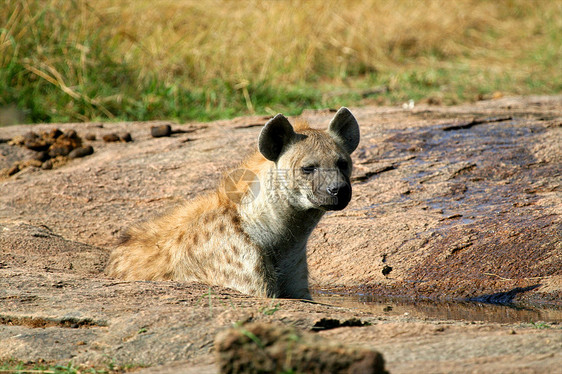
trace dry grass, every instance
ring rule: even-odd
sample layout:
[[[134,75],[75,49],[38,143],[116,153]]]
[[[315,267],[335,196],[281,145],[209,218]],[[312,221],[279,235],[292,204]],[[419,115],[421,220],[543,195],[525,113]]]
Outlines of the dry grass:
[[[391,69],[409,59],[429,54],[448,58],[479,50],[506,49],[529,40],[524,27],[514,21],[505,2],[465,1],[461,2],[441,1],[274,1],[161,1],[156,4],[147,0],[126,1],[95,1],[96,11],[115,33],[122,36],[118,47],[126,60],[134,63],[146,73],[153,71],[163,72],[162,79],[173,79],[180,76],[195,83],[205,83],[217,78],[229,81],[262,81],[269,78],[281,79],[286,83],[305,82],[323,77],[340,78],[375,71]],[[514,12],[528,12],[535,10],[530,2],[519,2],[517,11],[513,5]],[[487,37],[487,30],[496,30],[501,33],[501,40]],[[550,2],[549,8],[556,11],[556,6]]]
[[[339,1],[315,0],[303,1],[165,0],[156,2],[145,0],[98,0],[93,2],[53,0],[8,0],[8,6],[0,10],[0,24],[6,25],[0,32],[0,66],[4,69],[15,63],[24,69],[6,82],[10,86],[21,84],[20,79],[34,80],[57,91],[68,99],[53,104],[81,109],[70,115],[78,119],[124,117],[139,119],[150,118],[149,111],[159,109],[157,116],[191,117],[176,106],[192,103],[206,108],[193,113],[197,117],[222,107],[215,115],[230,115],[245,111],[265,111],[268,107],[327,106],[325,92],[331,90],[349,92],[372,85],[384,85],[391,90],[383,97],[390,102],[423,96],[450,98],[449,102],[470,99],[462,94],[467,86],[472,96],[500,89],[508,93],[539,93],[543,84],[545,93],[560,91],[562,1],[437,1],[405,1],[395,0]],[[357,101],[362,97],[353,94],[335,99]],[[177,96],[188,94],[189,100],[183,101]],[[10,104],[9,100],[0,97],[0,104]]]

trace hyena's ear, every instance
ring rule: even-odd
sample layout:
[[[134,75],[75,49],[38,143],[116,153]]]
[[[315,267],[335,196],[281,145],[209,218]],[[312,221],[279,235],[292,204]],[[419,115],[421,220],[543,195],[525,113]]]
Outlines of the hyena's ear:
[[[259,136],[258,143],[258,147],[261,154],[269,160],[273,161],[277,161],[281,154],[285,146],[292,142],[296,135],[292,126],[286,117],[281,114],[278,114],[266,123]]]
[[[350,111],[346,107],[342,107],[337,112],[329,125],[328,132],[334,139],[339,144],[350,154],[357,148],[360,140],[360,132],[358,122]]]

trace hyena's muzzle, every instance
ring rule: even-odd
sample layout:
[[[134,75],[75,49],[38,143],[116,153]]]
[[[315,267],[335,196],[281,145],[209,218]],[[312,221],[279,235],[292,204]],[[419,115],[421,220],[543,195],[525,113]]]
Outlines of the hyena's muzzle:
[[[345,208],[351,199],[352,194],[352,190],[349,178],[338,169],[319,169],[315,175],[312,186],[313,190],[313,196],[311,197],[311,201],[323,209],[328,210],[341,210]]]

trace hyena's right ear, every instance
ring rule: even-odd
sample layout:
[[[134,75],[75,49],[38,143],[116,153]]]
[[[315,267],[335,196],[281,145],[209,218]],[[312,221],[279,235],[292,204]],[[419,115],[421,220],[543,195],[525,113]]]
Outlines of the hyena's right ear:
[[[269,160],[273,161],[277,161],[281,154],[285,146],[286,146],[295,138],[296,134],[292,126],[286,117],[281,114],[278,114],[266,123],[259,136],[258,145],[259,150],[262,155]]]
[[[337,112],[329,125],[328,132],[350,155],[357,147],[360,140],[360,132],[358,122],[350,111],[346,107],[342,107]]]

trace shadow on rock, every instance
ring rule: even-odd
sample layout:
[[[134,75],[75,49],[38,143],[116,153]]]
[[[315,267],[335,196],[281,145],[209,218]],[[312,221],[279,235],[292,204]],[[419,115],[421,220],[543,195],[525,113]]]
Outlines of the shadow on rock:
[[[467,299],[470,301],[485,303],[496,304],[512,304],[516,296],[519,294],[533,290],[541,286],[541,284],[531,285],[533,286],[523,287],[517,287],[511,290],[505,292],[501,292],[479,296],[478,297]]]

